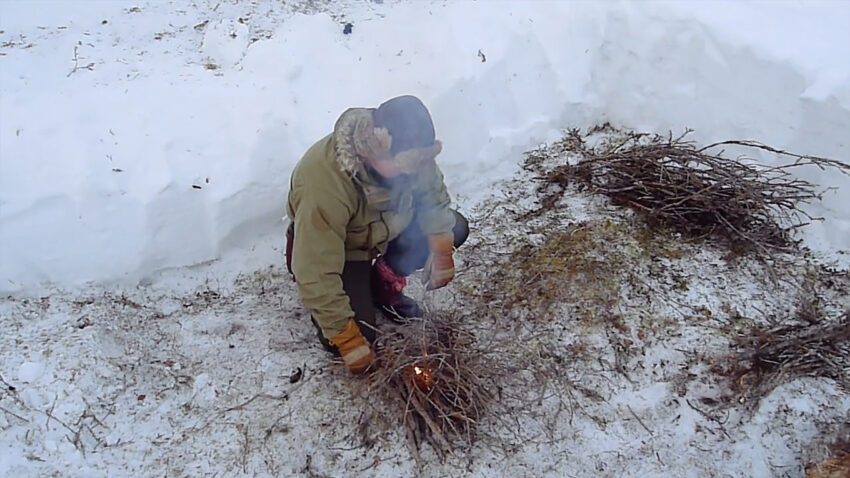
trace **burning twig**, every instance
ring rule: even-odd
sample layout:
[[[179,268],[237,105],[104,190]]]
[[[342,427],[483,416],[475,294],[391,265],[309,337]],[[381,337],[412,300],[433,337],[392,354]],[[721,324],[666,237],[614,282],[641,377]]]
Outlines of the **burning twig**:
[[[429,313],[427,318],[414,320],[380,337],[377,343],[381,365],[370,377],[370,392],[378,392],[391,402],[401,405],[402,414],[401,419],[414,454],[418,457],[418,449],[423,442],[428,442],[441,457],[451,453],[458,446],[471,446],[477,435],[477,426],[493,398],[484,378],[487,369],[486,354],[475,353],[472,335]]]

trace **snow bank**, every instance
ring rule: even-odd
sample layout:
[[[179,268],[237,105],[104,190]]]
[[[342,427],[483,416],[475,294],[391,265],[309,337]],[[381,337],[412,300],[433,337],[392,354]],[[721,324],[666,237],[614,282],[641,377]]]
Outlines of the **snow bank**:
[[[71,286],[91,281],[148,281],[159,271],[233,256],[242,269],[280,260],[276,251],[290,170],[308,145],[328,132],[339,113],[349,106],[373,106],[395,94],[416,93],[431,107],[445,151],[440,157],[451,190],[466,207],[487,194],[491,183],[512,173],[524,149],[557,136],[559,127],[609,121],[643,130],[695,129],[698,141],[735,138],[758,139],[780,148],[847,159],[850,126],[850,8],[847,3],[759,3],[469,2],[360,5],[345,11],[354,31],[345,36],[337,14],[287,15],[230,4],[214,11],[195,6],[181,10],[159,2],[131,9],[132,4],[88,2],[83,15],[73,4],[0,3],[0,214],[0,291],[27,291],[46,283]],[[818,171],[804,171],[803,176],[825,186],[842,186],[814,211],[830,220],[807,230],[810,245],[828,251],[850,248],[850,218],[844,207],[850,200],[849,179]],[[256,26],[277,18],[273,30]]]

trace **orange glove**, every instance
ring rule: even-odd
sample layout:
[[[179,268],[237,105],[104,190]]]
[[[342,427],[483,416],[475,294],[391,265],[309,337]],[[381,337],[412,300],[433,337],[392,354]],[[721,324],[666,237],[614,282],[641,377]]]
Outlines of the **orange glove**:
[[[336,346],[348,369],[353,374],[362,374],[368,369],[375,359],[375,355],[370,348],[369,344],[363,336],[355,320],[353,318],[348,321],[344,330],[337,335],[329,339],[329,342]]]
[[[429,247],[431,252],[426,269],[428,275],[426,289],[431,290],[443,287],[449,283],[454,277],[455,272],[453,259],[454,241],[454,234],[450,232],[443,234],[433,234],[428,236]]]

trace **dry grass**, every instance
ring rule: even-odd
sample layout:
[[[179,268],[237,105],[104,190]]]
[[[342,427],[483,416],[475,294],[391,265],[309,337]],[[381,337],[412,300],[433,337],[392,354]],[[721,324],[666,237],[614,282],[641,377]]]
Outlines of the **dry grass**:
[[[629,223],[606,219],[594,221],[588,221],[557,227],[541,232],[534,243],[527,241],[517,246],[500,266],[491,269],[486,283],[470,293],[474,296],[474,301],[489,309],[523,311],[526,320],[546,320],[554,307],[569,304],[589,323],[594,323],[609,315],[619,302],[621,288],[630,269],[645,250],[635,236],[635,231]]]

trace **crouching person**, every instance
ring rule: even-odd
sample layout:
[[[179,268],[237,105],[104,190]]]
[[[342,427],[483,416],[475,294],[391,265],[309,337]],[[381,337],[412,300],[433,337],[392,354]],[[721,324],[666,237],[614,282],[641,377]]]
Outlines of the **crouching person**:
[[[450,208],[450,198],[435,159],[441,150],[429,112],[417,97],[401,96],[390,100],[375,108],[354,108],[346,110],[336,122],[333,133],[320,140],[307,151],[292,173],[287,208],[290,226],[287,232],[287,264],[296,281],[302,303],[310,309],[320,342],[327,350],[341,355],[348,369],[356,374],[365,372],[376,359],[371,345],[376,335],[376,309],[394,321],[421,315],[420,305],[403,293],[407,276],[419,269],[425,269],[428,290],[446,286],[454,277],[453,251],[468,237],[468,220]]]

